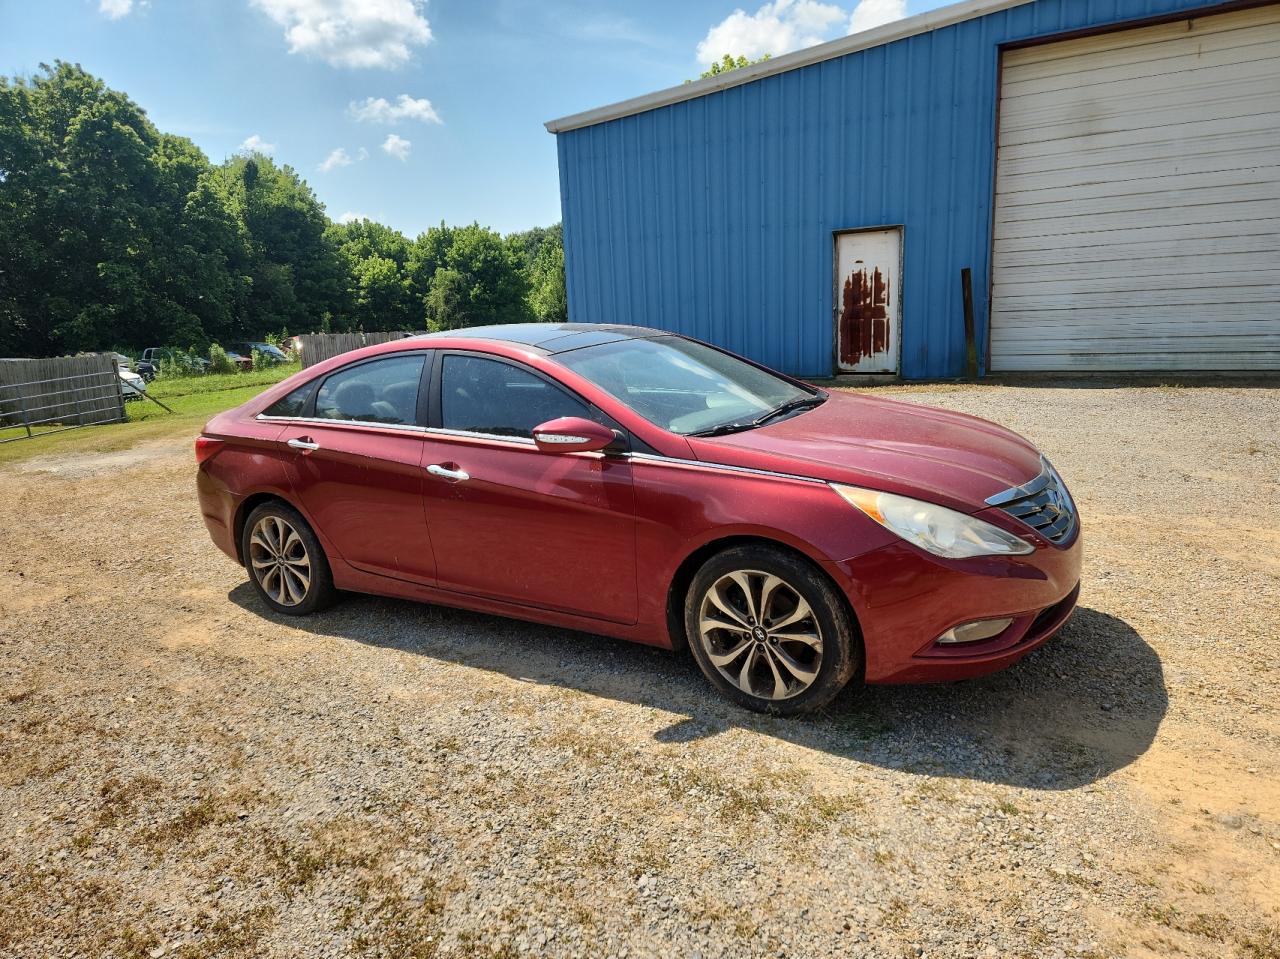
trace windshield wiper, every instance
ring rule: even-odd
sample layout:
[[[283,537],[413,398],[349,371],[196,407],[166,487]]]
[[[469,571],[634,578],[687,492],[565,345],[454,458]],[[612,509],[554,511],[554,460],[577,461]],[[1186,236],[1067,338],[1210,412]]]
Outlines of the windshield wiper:
[[[787,402],[771,410],[754,420],[752,425],[757,427],[777,418],[793,412],[819,405],[826,400],[824,395],[812,395],[798,398]]]
[[[758,427],[781,416],[820,404],[826,400],[825,394],[801,397],[787,402],[765,413],[752,421],[734,421],[687,434],[696,437],[712,437],[750,430]]]
[[[755,428],[756,422],[730,422],[687,434],[694,437],[712,437],[749,430]]]

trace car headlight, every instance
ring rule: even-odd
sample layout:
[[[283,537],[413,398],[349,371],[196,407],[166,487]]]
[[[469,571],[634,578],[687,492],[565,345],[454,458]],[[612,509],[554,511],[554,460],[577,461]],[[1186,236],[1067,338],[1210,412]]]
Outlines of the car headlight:
[[[1023,555],[1035,551],[1033,544],[984,521],[944,507],[898,495],[831,483],[833,489],[849,503],[896,535],[933,554],[944,558],[959,559],[988,555]]]

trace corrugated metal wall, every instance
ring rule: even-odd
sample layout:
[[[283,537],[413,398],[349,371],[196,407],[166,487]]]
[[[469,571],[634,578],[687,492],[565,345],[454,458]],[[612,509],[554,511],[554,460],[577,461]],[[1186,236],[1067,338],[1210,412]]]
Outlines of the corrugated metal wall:
[[[705,339],[791,373],[814,377],[831,375],[833,350],[833,231],[882,225],[904,225],[901,372],[910,379],[959,375],[965,355],[959,274],[962,267],[972,267],[981,356],[985,351],[999,44],[1204,7],[1202,0],[1038,0],[1028,4],[676,104],[557,135],[570,316],[575,321],[631,323],[675,330]]]

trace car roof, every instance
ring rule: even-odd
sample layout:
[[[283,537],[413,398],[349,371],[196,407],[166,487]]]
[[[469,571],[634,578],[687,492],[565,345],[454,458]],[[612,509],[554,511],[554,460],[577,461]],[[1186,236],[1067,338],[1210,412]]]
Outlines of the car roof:
[[[624,340],[674,335],[668,331],[628,325],[591,323],[519,323],[474,327],[424,334],[410,339],[485,339],[518,344],[530,347],[551,355],[585,347]]]

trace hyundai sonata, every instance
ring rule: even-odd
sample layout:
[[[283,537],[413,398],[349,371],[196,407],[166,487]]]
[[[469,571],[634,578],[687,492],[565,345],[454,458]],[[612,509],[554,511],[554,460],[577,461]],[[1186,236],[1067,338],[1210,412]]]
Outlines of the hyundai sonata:
[[[1030,442],[994,424],[962,414],[813,387],[701,342],[656,330],[593,324],[522,324],[432,334],[365,348],[315,365],[209,422],[195,444],[202,515],[216,545],[242,565],[265,606],[289,616],[316,612],[345,590],[411,598],[687,650],[713,686],[746,708],[788,714],[821,708],[855,677],[872,684],[961,679],[1008,666],[1057,632],[1076,604],[1081,558],[1078,513],[1060,476]]]

